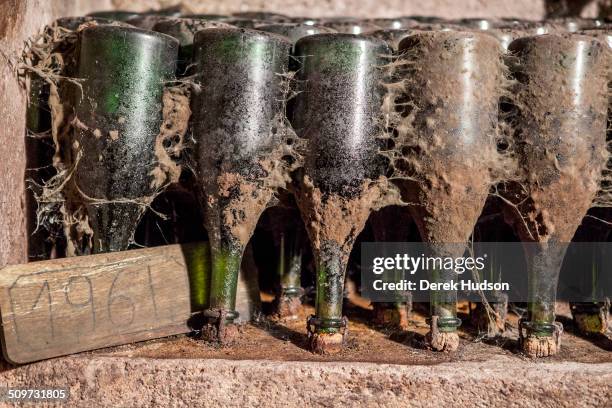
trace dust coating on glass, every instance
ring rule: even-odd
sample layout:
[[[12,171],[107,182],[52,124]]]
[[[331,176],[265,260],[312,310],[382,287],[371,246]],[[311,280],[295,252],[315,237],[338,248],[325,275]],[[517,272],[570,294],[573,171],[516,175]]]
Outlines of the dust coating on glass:
[[[384,29],[382,30],[378,30],[367,33],[366,36],[376,38],[380,40],[385,41],[390,48],[395,52],[397,52],[400,42],[406,37],[414,33],[414,30],[410,29]]]
[[[85,29],[82,33],[77,76],[82,79],[82,95],[78,96],[75,105],[76,115],[82,125],[75,130],[73,147],[81,156],[75,172],[75,182],[78,189],[88,200],[87,208],[90,222],[94,232],[93,245],[94,252],[126,250],[142,213],[146,198],[155,194],[150,173],[156,162],[155,145],[162,121],[161,103],[165,82],[173,80],[178,42],[169,37],[136,29],[104,26]]]
[[[261,11],[247,11],[245,12],[240,12],[232,13],[231,17],[238,19],[256,21],[260,22],[264,24],[274,23],[291,22],[289,17],[283,14]]]
[[[179,49],[177,67],[177,75],[181,76],[188,75],[187,69],[193,61],[193,42],[195,33],[203,29],[218,28],[227,28],[232,26],[219,21],[188,18],[175,18],[173,19],[168,19],[158,22],[153,26],[152,30],[158,32],[168,35],[178,40],[180,45]]]
[[[336,31],[327,27],[306,24],[288,23],[278,23],[276,24],[264,25],[256,27],[259,30],[269,32],[287,37],[293,43],[304,37],[311,35],[325,33],[332,33]]]
[[[329,20],[325,20],[320,23],[323,26],[331,28],[340,33],[351,34],[361,34],[381,29],[379,25],[373,23],[365,20],[345,19],[331,19]]]

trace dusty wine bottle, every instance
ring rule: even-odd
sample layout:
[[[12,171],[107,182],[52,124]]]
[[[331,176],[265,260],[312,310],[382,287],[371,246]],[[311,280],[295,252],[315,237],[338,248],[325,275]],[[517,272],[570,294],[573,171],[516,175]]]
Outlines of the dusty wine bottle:
[[[178,41],[166,35],[133,28],[109,26],[96,26],[84,30],[81,36],[77,75],[82,79],[82,94],[77,94],[75,104],[77,122],[73,143],[73,157],[80,157],[75,163],[75,185],[78,197],[85,205],[93,232],[93,252],[119,251],[127,248],[145,207],[166,183],[162,176],[155,171],[168,156],[159,150],[162,124],[166,125],[162,113],[164,84],[174,78]]]
[[[344,276],[350,251],[357,235],[364,226],[370,210],[374,205],[376,194],[370,188],[369,180],[376,180],[381,173],[377,152],[376,137],[382,132],[380,119],[383,91],[382,82],[385,72],[381,67],[387,63],[391,52],[384,42],[351,34],[321,34],[302,38],[295,44],[294,56],[302,62],[298,73],[298,81],[301,85],[293,112],[293,123],[297,134],[310,142],[298,195],[298,202],[312,243],[317,266],[315,315],[308,321],[311,350],[321,353],[336,352],[343,348],[348,321],[342,315]]]
[[[285,89],[283,76],[288,70],[290,42],[283,37],[259,31],[233,28],[201,30],[194,37],[196,74],[205,91],[194,96],[193,103],[194,114],[193,135],[196,141],[195,160],[200,199],[205,207],[205,221],[211,245],[212,272],[209,308],[203,313],[210,323],[205,335],[213,340],[229,341],[237,314],[235,310],[237,280],[243,252],[254,230],[258,219],[275,193],[269,179],[276,170],[270,167],[281,165],[272,156],[281,146],[287,130],[284,109]]]
[[[510,70],[516,80],[512,93],[518,112],[509,122],[517,142],[522,148],[518,150],[523,189],[526,195],[517,207],[522,219],[515,219],[516,229],[521,240],[532,244],[525,245],[528,265],[529,299],[527,318],[521,321],[520,344],[525,354],[538,357],[557,354],[560,344],[561,325],[555,321],[555,305],[557,284],[561,265],[566,248],[599,189],[599,181],[608,156],[605,145],[608,102],[607,93],[609,55],[606,45],[594,38],[575,34],[551,34],[542,36],[520,38],[512,42],[509,47],[512,57],[507,59]],[[565,83],[564,87],[554,86],[561,82]]]
[[[419,32],[402,40],[399,46],[400,61],[403,68],[398,74],[402,78],[404,91],[400,96],[404,107],[413,112],[404,111],[397,130],[396,147],[397,154],[393,162],[393,178],[408,178],[402,189],[403,201],[418,203],[410,209],[424,242],[428,242],[434,256],[462,256],[463,248],[459,244],[467,242],[485,203],[492,180],[489,169],[494,167],[497,156],[495,136],[502,75],[501,48],[496,39],[484,34],[456,31]],[[429,345],[435,350],[450,351],[457,349],[459,343],[457,328],[460,324],[456,310],[456,291],[431,291],[431,329],[427,337]],[[431,277],[437,282],[447,282],[457,277],[452,270],[436,270]],[[444,180],[440,184],[430,180]]]

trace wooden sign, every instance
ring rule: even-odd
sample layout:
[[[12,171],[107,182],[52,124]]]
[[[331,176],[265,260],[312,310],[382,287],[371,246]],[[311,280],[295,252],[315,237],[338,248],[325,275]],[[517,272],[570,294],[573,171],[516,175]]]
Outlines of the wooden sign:
[[[12,363],[19,364],[89,350],[189,332],[188,321],[194,312],[202,308],[201,302],[209,277],[209,251],[207,243],[185,245],[175,245],[113,253],[52,260],[4,267],[0,271],[0,311],[2,323],[2,348],[5,359]],[[244,295],[244,279],[242,279],[238,306],[248,303]]]

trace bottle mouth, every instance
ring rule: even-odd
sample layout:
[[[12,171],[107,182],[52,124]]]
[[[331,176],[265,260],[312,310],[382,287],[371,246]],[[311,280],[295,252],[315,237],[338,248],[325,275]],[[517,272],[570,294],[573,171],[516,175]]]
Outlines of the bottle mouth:
[[[281,295],[283,296],[290,297],[298,297],[302,296],[304,290],[300,287],[283,287],[281,291]]]
[[[232,323],[239,317],[239,313],[235,310],[219,309],[207,309],[202,311],[202,315],[209,321],[220,322],[223,318],[225,323]]]
[[[530,334],[541,337],[552,337],[556,330],[557,330],[557,326],[553,323],[533,322],[522,319],[519,323],[519,330],[525,329],[529,335]]]
[[[322,331],[330,330],[337,331],[347,327],[347,320],[345,317],[339,318],[320,318],[312,314],[307,321],[307,328],[308,332],[313,332],[312,327],[314,327],[315,331]]]
[[[437,320],[437,326],[440,331],[455,331],[459,327],[460,327],[462,323],[461,319],[454,317],[439,317]],[[427,323],[431,325],[431,319],[427,319]]]

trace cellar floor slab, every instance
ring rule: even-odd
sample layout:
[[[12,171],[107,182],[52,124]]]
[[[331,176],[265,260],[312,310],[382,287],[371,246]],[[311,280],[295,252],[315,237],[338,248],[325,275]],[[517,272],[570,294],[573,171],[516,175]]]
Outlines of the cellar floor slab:
[[[567,305],[558,304],[558,318],[566,327],[561,352],[555,357],[533,360],[522,356],[517,350],[516,329],[517,317],[511,313],[507,335],[495,340],[483,340],[467,325],[462,329],[460,349],[454,353],[438,353],[426,349],[422,341],[427,329],[424,315],[414,313],[408,331],[403,332],[369,324],[371,312],[365,304],[347,306],[350,321],[350,338],[345,352],[331,356],[315,355],[307,351],[304,318],[286,323],[263,318],[261,322],[244,325],[234,344],[222,347],[185,335],[94,351],[16,367],[3,365],[0,380],[1,385],[25,387],[69,387],[71,395],[65,406],[190,406],[248,406],[264,404],[268,406],[336,406],[340,405],[367,406],[485,406],[492,405],[523,406],[605,406],[612,401],[612,345],[610,337],[584,338],[575,334]]]

